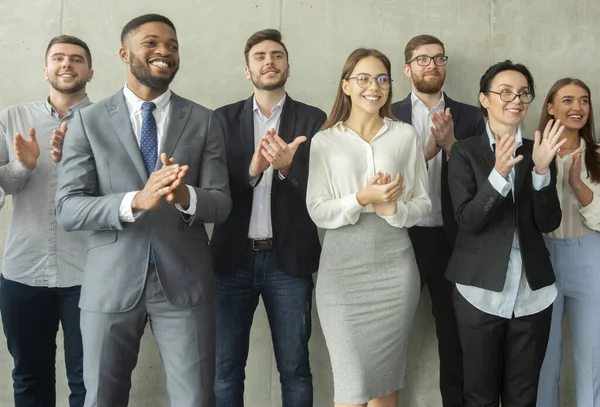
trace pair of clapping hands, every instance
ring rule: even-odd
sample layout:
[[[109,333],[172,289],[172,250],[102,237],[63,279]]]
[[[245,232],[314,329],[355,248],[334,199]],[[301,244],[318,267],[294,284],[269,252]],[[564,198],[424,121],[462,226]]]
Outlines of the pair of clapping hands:
[[[25,168],[31,171],[35,170],[40,154],[39,144],[36,137],[36,131],[34,128],[30,128],[28,132],[28,140],[24,139],[21,133],[16,133],[13,140],[13,147],[17,161]],[[62,122],[59,130],[54,130],[51,140],[52,151],[51,154],[52,161],[57,164],[59,163],[62,157],[62,150],[64,139],[67,129],[67,122]]]
[[[264,137],[260,140],[252,158],[249,169],[249,176],[253,178],[257,177],[271,166],[275,170],[279,171],[282,176],[287,176],[295,154],[299,146],[308,139],[304,136],[298,136],[292,142],[288,144],[278,136],[275,129],[269,129],[266,133]]]
[[[393,180],[390,174],[379,172],[368,180],[367,186],[356,194],[357,201],[361,206],[365,206],[371,204],[376,213],[382,216],[393,216],[397,211],[397,202],[404,191],[403,178],[403,174],[397,173]]]
[[[564,126],[560,124],[560,120],[550,120],[545,127],[543,134],[539,131],[535,131],[535,137],[532,155],[532,160],[534,164],[536,173],[540,175],[544,175],[549,172],[549,167],[551,163],[563,144],[567,141],[566,139],[560,140],[560,136],[564,130]],[[516,137],[506,134],[501,136],[495,135],[496,144],[495,151],[495,164],[494,168],[502,177],[507,178],[515,165],[523,159],[522,155],[513,156],[517,148],[517,142]],[[581,169],[581,161],[578,159],[579,170]]]

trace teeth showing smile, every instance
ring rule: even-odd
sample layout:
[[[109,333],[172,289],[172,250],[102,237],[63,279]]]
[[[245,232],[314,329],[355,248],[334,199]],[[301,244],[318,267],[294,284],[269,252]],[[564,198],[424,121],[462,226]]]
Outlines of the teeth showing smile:
[[[366,99],[370,101],[375,101],[379,100],[380,97],[378,96],[362,96]]]
[[[583,117],[580,115],[569,115],[568,117],[571,119],[580,119]]]
[[[507,109],[509,112],[514,113],[520,113],[521,111],[521,109],[511,108]]]
[[[151,64],[160,68],[168,68],[169,66],[170,65],[163,61],[152,61]]]

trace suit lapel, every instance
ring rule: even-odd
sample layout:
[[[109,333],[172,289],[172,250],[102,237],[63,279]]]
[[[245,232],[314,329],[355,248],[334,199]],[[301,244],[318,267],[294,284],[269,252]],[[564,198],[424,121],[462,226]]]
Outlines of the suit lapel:
[[[107,111],[113,126],[139,174],[145,184],[148,178],[137,139],[133,131],[130,119],[130,113],[127,106],[122,89],[116,94],[114,95],[106,106]]]
[[[253,110],[253,100],[254,96],[251,96],[244,104],[240,118],[241,140],[245,161],[245,169],[249,168],[255,149]]]
[[[531,159],[531,155],[532,151],[529,143],[525,144],[525,142],[521,147],[516,150],[515,155],[516,156],[520,154],[523,155],[523,159],[515,165],[515,184],[514,188],[515,198],[515,202],[518,202],[519,195],[522,188],[529,169]]]
[[[490,172],[493,167],[494,169],[495,164],[495,154],[494,150],[492,150],[487,132],[485,132],[480,135],[480,140],[482,144],[483,150],[483,155],[485,159],[489,166],[489,167]]]
[[[294,128],[296,121],[296,112],[294,107],[294,101],[286,93],[286,99],[282,110],[281,117],[279,125],[278,133],[279,137],[283,139],[288,144],[293,141]]]
[[[411,93],[409,93],[409,94],[405,99],[400,102],[400,106],[399,113],[397,118],[401,121],[412,125],[412,108]]]
[[[162,164],[160,160],[160,152],[165,152],[168,157],[172,157],[176,146],[182,134],[190,114],[191,106],[189,102],[174,93],[171,94],[170,118],[165,133],[162,138],[162,142],[160,148],[155,169],[161,168]]]

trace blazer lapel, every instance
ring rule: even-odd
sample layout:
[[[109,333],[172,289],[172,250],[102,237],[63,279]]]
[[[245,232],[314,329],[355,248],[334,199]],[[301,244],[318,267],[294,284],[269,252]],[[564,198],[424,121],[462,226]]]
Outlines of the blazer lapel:
[[[293,140],[294,129],[296,121],[296,112],[294,107],[294,103],[293,99],[286,94],[286,99],[282,110],[280,122],[278,132],[279,137],[283,139],[288,144],[292,142]]]
[[[255,150],[253,107],[253,102],[254,96],[251,96],[245,103],[240,118],[241,141],[244,154],[246,171],[249,167]]]
[[[523,155],[523,159],[515,165],[515,183],[514,188],[515,198],[515,202],[518,202],[519,195],[522,188],[528,172],[530,171],[530,166],[532,150],[530,147],[530,144],[524,144],[516,150],[515,155],[516,156],[520,154]]]
[[[483,132],[480,136],[480,140],[482,144],[483,150],[483,155],[485,159],[489,166],[490,170],[495,167],[495,154],[494,150],[492,150],[487,132]]]
[[[127,106],[122,89],[116,94],[114,95],[106,106],[107,111],[113,126],[139,174],[145,184],[148,178],[137,139],[133,131],[130,119],[130,113]]]
[[[172,92],[171,98],[170,117],[160,148],[155,169],[161,168],[162,164],[160,157],[160,152],[165,152],[168,157],[172,157],[175,148],[182,134],[190,114],[191,106],[189,102]]]
[[[411,93],[409,93],[409,94],[405,99],[400,102],[400,106],[399,113],[397,118],[401,121],[412,125],[412,106]]]

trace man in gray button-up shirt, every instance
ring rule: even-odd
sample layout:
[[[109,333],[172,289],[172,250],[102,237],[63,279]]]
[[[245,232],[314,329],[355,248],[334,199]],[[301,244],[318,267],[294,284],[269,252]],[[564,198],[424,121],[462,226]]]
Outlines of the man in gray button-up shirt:
[[[62,155],[62,143],[67,131],[67,125],[76,111],[90,104],[85,87],[93,76],[91,56],[88,46],[78,38],[64,35],[52,39],[47,47],[44,74],[51,86],[49,97],[43,101],[11,106],[0,111],[0,187],[13,198],[13,214],[5,248],[0,283],[0,313],[9,351],[14,359],[13,381],[15,407],[56,405],[55,382],[55,363],[56,335],[60,321],[64,333],[65,359],[68,381],[71,392],[69,403],[71,407],[83,406],[86,391],[83,382],[82,351],[78,304],[85,251],[85,236],[78,232],[66,233],[57,225],[54,215],[57,167]]]

